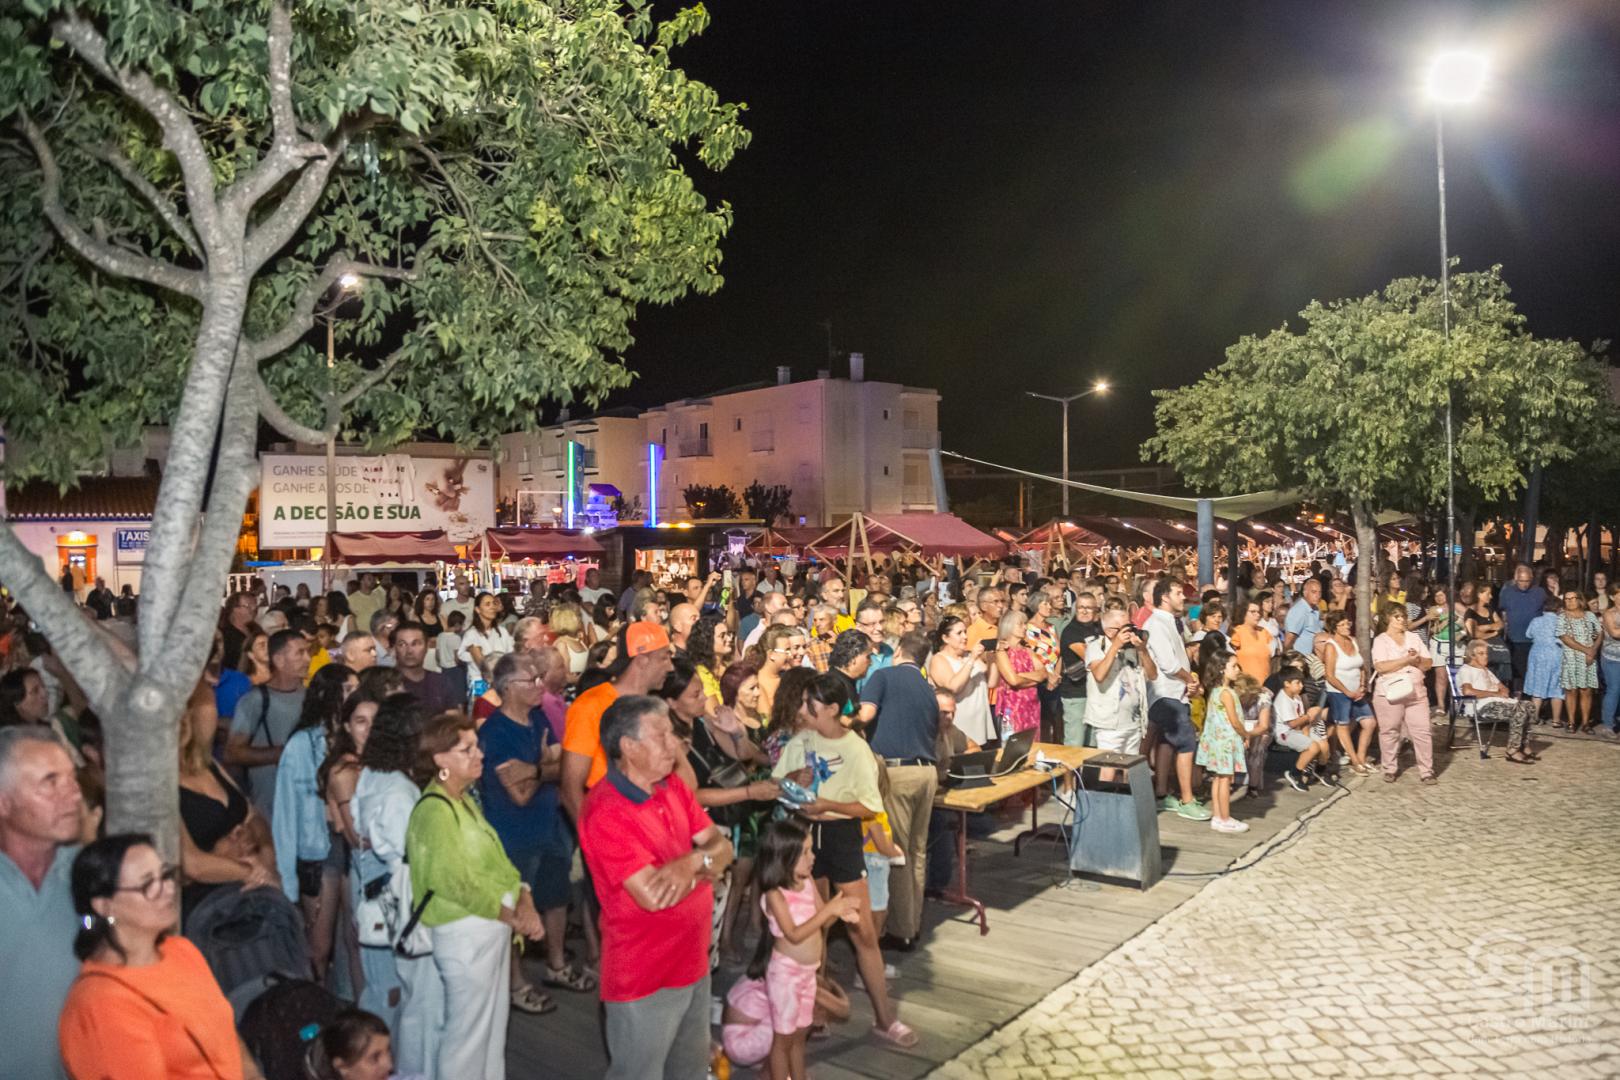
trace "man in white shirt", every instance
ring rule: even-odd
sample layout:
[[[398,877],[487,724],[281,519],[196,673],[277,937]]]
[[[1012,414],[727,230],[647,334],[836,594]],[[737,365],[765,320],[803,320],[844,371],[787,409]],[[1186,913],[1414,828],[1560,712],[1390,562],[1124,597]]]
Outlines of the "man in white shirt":
[[[1153,758],[1155,789],[1162,808],[1194,821],[1210,821],[1212,813],[1195,799],[1192,788],[1192,766],[1199,736],[1191,723],[1190,694],[1199,689],[1198,676],[1191,671],[1183,637],[1177,619],[1185,610],[1184,587],[1180,581],[1162,580],[1153,589],[1154,610],[1143,627],[1147,638],[1147,652],[1158,672],[1148,685],[1148,721],[1157,734],[1159,745]],[[1180,797],[1170,794],[1172,755],[1174,776]]]
[[[356,629],[364,631],[369,628],[373,616],[384,607],[387,599],[386,591],[379,584],[374,574],[367,572],[361,575],[359,590],[347,598]]]
[[[1097,747],[1101,750],[1129,754],[1138,754],[1147,718],[1146,680],[1157,676],[1157,670],[1149,650],[1141,648],[1141,637],[1124,611],[1118,609],[1105,612],[1100,621],[1103,633],[1086,641],[1084,658],[1087,668],[1086,722],[1095,730]],[[1099,779],[1105,782],[1116,778],[1116,769],[1100,770]]]
[[[752,648],[760,639],[765,631],[772,623],[772,617],[789,606],[789,601],[785,593],[778,591],[767,593],[764,599],[762,612],[759,620],[744,642],[744,649]]]
[[[580,591],[582,601],[586,604],[594,607],[601,598],[613,595],[611,590],[601,587],[599,569],[591,566],[585,573],[584,586]]]
[[[471,626],[474,606],[474,601],[470,586],[464,580],[457,584],[455,597],[443,604],[443,611],[446,618],[452,612],[461,612],[464,622],[464,626]]]

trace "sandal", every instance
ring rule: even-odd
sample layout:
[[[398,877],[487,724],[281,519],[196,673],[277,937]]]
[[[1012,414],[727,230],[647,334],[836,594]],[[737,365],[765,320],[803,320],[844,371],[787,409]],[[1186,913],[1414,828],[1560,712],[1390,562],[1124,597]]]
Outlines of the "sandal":
[[[897,1019],[886,1028],[873,1027],[873,1035],[899,1048],[906,1049],[914,1047],[918,1041],[918,1037],[915,1032],[902,1022]]]
[[[1504,758],[1507,762],[1517,764],[1531,764],[1531,759],[1521,751],[1508,751]]]
[[[573,965],[565,965],[560,968],[546,967],[543,981],[546,986],[558,987],[575,992],[587,992],[597,989],[597,978],[589,972]]]
[[[511,1006],[521,1012],[532,1015],[539,1015],[555,1010],[558,1006],[549,996],[539,991],[534,986],[526,986],[512,990],[510,998]]]

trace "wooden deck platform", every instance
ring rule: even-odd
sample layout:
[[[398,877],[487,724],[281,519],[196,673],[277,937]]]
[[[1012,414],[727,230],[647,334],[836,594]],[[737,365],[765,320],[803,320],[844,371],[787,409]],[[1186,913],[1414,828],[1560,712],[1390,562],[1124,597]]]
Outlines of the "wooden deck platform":
[[[1158,815],[1166,877],[1150,890],[1071,877],[1061,844],[1041,839],[1025,845],[1022,856],[1013,856],[1012,838],[1029,823],[1027,807],[975,819],[970,834],[971,887],[989,909],[989,935],[981,936],[969,910],[928,902],[926,928],[914,953],[886,955],[901,973],[890,985],[903,1017],[921,1036],[918,1047],[900,1052],[870,1037],[871,1013],[865,994],[853,988],[854,955],[844,939],[831,944],[829,967],[849,991],[855,1009],[848,1023],[834,1027],[829,1038],[811,1043],[810,1061],[817,1080],[908,1080],[922,1076],[1005,1023],[1195,894],[1209,878],[1197,876],[1222,870],[1284,830],[1334,792],[1320,786],[1300,794],[1272,776],[1266,794],[1246,797],[1234,805],[1234,815],[1252,826],[1248,834],[1224,834],[1168,814]],[[578,1080],[602,1076],[606,1067],[595,996],[553,991],[560,1009],[541,1018],[514,1014],[507,1039],[510,1076]],[[715,994],[723,994],[739,972],[724,967],[715,979]],[[1050,802],[1042,807],[1041,821],[1059,821],[1062,807]],[[1365,782],[1346,772],[1346,786]]]

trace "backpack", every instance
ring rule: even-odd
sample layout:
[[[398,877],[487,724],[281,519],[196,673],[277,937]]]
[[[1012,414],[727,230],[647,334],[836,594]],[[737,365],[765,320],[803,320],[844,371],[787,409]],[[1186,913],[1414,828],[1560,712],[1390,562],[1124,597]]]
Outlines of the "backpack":
[[[333,1020],[343,1005],[334,995],[310,980],[272,976],[266,989],[248,1005],[237,1028],[243,1043],[258,1062],[266,1080],[306,1080],[308,1074],[305,1063],[309,1046],[318,1036],[322,1028]]]
[[[264,888],[245,891],[229,885],[215,888],[200,901],[186,922],[182,933],[202,952],[223,992],[228,998],[237,988],[272,975],[295,979],[305,978],[313,971],[300,911],[278,889]]]

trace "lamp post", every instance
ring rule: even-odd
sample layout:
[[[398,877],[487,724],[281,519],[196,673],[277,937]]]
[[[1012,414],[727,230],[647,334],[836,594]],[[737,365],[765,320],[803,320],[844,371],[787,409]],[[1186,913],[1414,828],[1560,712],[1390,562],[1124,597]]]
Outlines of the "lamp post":
[[[1069,406],[1071,402],[1096,394],[1107,392],[1110,387],[1106,380],[1098,380],[1091,388],[1078,393],[1062,397],[1026,391],[1027,395],[1035,398],[1057,402],[1062,405],[1061,464],[1061,476],[1064,482],[1061,495],[1061,514],[1066,519],[1069,514],[1069,488],[1067,482],[1069,478]]]
[[[1438,52],[1431,60],[1425,76],[1425,96],[1434,108],[1441,275],[1442,322],[1447,381],[1445,428],[1447,471],[1447,524],[1445,544],[1446,562],[1447,603],[1453,610],[1446,617],[1454,623],[1457,551],[1455,509],[1455,458],[1450,343],[1451,307],[1449,280],[1444,144],[1444,112],[1447,107],[1464,106],[1477,101],[1483,92],[1489,69],[1489,60],[1484,54],[1467,50],[1454,49]],[[1454,626],[1448,640],[1447,659],[1449,669],[1456,669],[1456,635]]]

